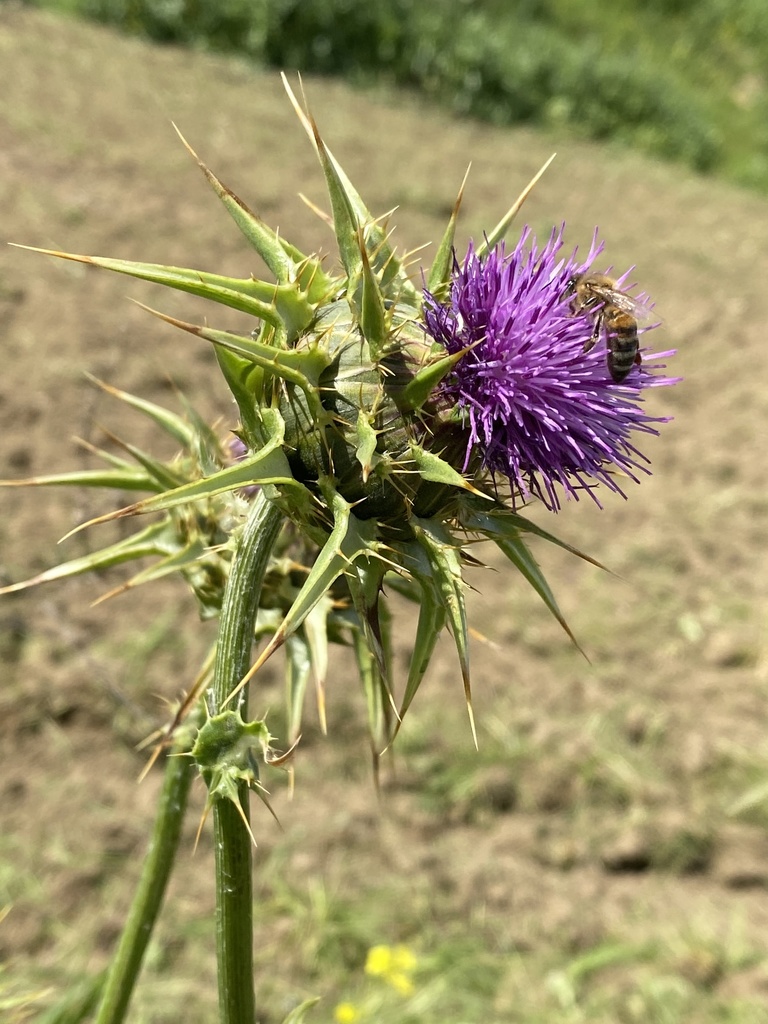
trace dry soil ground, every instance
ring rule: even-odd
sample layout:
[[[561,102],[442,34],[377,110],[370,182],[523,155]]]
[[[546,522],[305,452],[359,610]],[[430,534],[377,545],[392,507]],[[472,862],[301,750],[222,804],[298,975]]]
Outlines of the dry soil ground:
[[[655,475],[599,511],[586,502],[568,505],[555,521],[541,508],[529,514],[608,565],[616,576],[542,548],[537,553],[591,664],[574,651],[523,582],[506,571],[474,573],[473,620],[492,643],[473,647],[480,755],[472,749],[451,643],[447,641],[404,730],[397,765],[386,768],[381,806],[372,793],[360,701],[341,657],[330,693],[331,740],[309,732],[298,756],[296,799],[278,787],[274,800],[285,831],[259,815],[259,970],[266,979],[264,1020],[276,1020],[299,995],[323,994],[325,1020],[371,942],[408,941],[423,957],[460,936],[478,938],[490,972],[484,1020],[768,1020],[768,645],[766,278],[768,271],[768,206],[764,200],[616,150],[567,144],[527,207],[526,218],[538,232],[566,219],[570,241],[584,246],[599,223],[616,266],[637,263],[637,277],[657,301],[683,384],[653,397],[654,410],[675,418],[648,447]],[[235,62],[149,46],[5,4],[0,13],[0,235],[8,241],[244,274],[260,269],[172,133],[173,119],[219,176],[302,249],[331,248],[326,228],[296,198],[299,190],[323,203],[321,173],[274,74],[257,73]],[[88,578],[1,599],[0,611],[2,771],[0,775],[0,900],[14,905],[0,928],[5,975],[59,994],[107,961],[149,830],[160,774],[135,784],[143,759],[133,745],[164,719],[164,704],[188,684],[208,640],[182,587],[169,583],[91,610],[88,604],[115,580]],[[232,415],[210,351],[153,320],[127,299],[132,295],[190,320],[207,313],[196,300],[6,247],[0,251],[0,477],[20,477],[86,464],[71,435],[101,441],[101,425],[150,448],[158,442],[145,423],[91,388],[83,370],[160,403],[176,403],[169,376],[207,416]],[[460,237],[488,228],[553,149],[553,139],[452,121],[405,98],[374,97],[327,82],[308,82],[310,100],[326,137],[375,212],[398,206],[396,241],[406,248],[437,238],[470,155],[473,161]],[[212,1020],[210,837],[191,849],[204,794],[197,792],[174,885],[137,1005],[137,1021]],[[9,583],[60,560],[57,537],[106,507],[98,492],[1,491],[0,572]],[[571,973],[567,993],[551,979],[596,950],[604,958]],[[263,704],[279,700],[278,675],[265,675]],[[85,534],[66,545],[69,556],[102,539]]]

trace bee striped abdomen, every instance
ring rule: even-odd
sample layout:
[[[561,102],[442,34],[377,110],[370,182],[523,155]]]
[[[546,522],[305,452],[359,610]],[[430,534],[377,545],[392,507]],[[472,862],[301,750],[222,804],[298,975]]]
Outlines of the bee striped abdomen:
[[[609,372],[614,382],[621,383],[628,375],[634,365],[639,362],[639,347],[637,321],[629,314],[623,311],[609,307],[602,312],[606,334],[608,353],[607,364]]]

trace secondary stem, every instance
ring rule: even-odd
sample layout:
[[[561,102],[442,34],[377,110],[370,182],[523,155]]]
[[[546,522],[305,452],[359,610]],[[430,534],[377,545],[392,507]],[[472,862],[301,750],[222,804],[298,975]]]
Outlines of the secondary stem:
[[[217,903],[217,945],[220,1024],[251,1024],[255,1018],[253,975],[252,879],[251,841],[235,806],[227,799],[216,799],[213,806]],[[255,618],[263,579],[283,515],[260,491],[254,500],[233,560],[221,610],[210,712],[215,714],[249,668]],[[243,782],[239,795],[244,815],[248,816],[248,788]],[[247,687],[241,691],[239,706],[243,719],[247,717]]]
[[[152,836],[132,905],[114,957],[110,965],[95,1024],[120,1024],[124,1019],[150,936],[160,911],[177,850],[190,786],[197,772],[188,754],[189,747],[187,743],[174,746],[170,756],[166,757],[165,776]]]

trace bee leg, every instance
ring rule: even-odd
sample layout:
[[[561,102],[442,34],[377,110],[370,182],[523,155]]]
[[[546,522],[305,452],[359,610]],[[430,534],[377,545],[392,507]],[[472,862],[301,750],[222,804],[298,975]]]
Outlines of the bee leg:
[[[601,313],[595,317],[592,333],[591,335],[584,344],[583,349],[584,353],[588,352],[594,347],[598,340],[603,326],[603,317]]]

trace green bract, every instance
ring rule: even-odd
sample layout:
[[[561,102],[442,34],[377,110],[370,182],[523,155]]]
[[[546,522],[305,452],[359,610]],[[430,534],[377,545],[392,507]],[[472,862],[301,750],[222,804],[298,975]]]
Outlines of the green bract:
[[[232,279],[193,270],[55,252],[49,254],[84,262],[191,293],[253,316],[254,332],[240,335],[157,316],[213,344],[220,369],[238,405],[245,456],[233,461],[220,439],[188,409],[186,420],[130,396],[118,395],[149,414],[184,446],[182,456],[165,465],[126,445],[138,467],[105,454],[112,465],[106,472],[37,479],[35,483],[95,484],[148,491],[150,496],[92,522],[153,512],[164,518],[126,541],[27,581],[32,584],[151,554],[160,558],[126,587],[177,570],[188,578],[206,614],[216,614],[242,515],[244,489],[259,487],[286,517],[261,596],[255,632],[269,639],[241,687],[278,648],[287,645],[289,743],[298,738],[305,687],[314,670],[322,721],[328,640],[352,645],[367,701],[374,751],[390,743],[427,670],[440,631],[447,624],[454,639],[471,720],[469,653],[463,577],[467,544],[490,538],[530,583],[567,630],[552,594],[524,540],[530,534],[567,547],[483,490],[489,481],[476,464],[460,470],[466,443],[454,411],[439,402],[437,385],[464,354],[449,355],[423,332],[422,295],[406,273],[405,260],[391,247],[387,226],[370,213],[286,83],[289,96],[317,152],[326,179],[341,267],[334,277],[316,256],[304,254],[272,230],[198,160],[201,169],[241,231],[266,264],[275,280]],[[396,692],[392,678],[385,585],[420,605],[416,638],[405,685]],[[432,294],[447,294],[460,194],[426,281]],[[539,174],[480,247],[481,256],[503,236]]]

